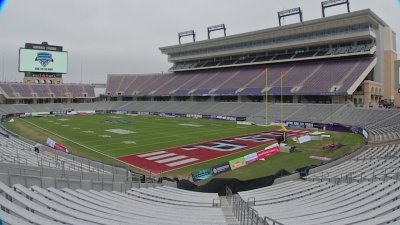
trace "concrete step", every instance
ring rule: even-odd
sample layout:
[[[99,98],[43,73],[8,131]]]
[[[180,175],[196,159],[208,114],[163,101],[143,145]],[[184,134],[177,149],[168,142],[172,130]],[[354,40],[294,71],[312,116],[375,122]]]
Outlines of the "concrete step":
[[[226,198],[226,196],[220,196],[221,207],[223,214],[225,217],[226,221],[228,225],[239,225],[239,222],[233,214],[231,205],[229,205],[229,203]]]

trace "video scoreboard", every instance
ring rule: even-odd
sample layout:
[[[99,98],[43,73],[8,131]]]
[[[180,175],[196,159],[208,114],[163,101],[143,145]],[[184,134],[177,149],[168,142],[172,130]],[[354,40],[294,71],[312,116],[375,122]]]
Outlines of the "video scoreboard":
[[[68,52],[63,51],[62,46],[56,46],[48,45],[45,41],[41,44],[33,44],[29,43],[25,44],[25,48],[19,48],[19,71],[21,72],[32,73],[32,75],[37,73],[40,74],[66,74],[68,71]]]

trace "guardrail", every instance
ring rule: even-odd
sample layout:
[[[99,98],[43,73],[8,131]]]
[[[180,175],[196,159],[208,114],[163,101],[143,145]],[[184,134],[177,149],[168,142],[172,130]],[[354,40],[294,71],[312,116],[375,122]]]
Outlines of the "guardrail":
[[[284,225],[284,224],[266,216],[263,217],[259,215],[257,211],[250,206],[254,206],[255,202],[255,198],[249,198],[249,200],[251,199],[254,201],[245,201],[238,195],[234,195],[232,194],[232,190],[228,187],[226,187],[226,191],[227,195],[226,195],[228,202],[232,207],[232,211],[234,215],[238,220],[240,225]]]
[[[356,182],[360,183],[364,181],[374,182],[375,180],[385,181],[388,179],[400,180],[400,167],[386,167],[388,168],[375,169],[371,171],[365,171],[361,170],[353,171],[345,173],[341,173],[340,175],[330,176],[329,172],[322,172],[318,175],[317,173],[312,177],[307,178],[313,181],[324,181],[331,182],[335,184],[339,184],[344,182],[347,183],[351,183]]]

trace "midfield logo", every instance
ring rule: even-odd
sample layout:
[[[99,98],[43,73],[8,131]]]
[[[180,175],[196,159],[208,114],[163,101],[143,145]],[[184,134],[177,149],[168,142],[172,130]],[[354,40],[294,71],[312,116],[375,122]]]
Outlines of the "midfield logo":
[[[39,61],[40,64],[44,67],[45,67],[50,63],[48,62],[52,62],[54,61],[52,57],[52,54],[51,54],[47,52],[38,52],[37,54],[37,58],[36,56],[35,61]]]

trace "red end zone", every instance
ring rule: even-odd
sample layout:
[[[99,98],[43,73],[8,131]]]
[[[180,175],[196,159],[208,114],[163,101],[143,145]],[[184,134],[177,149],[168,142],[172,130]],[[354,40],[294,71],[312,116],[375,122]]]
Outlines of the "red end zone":
[[[275,142],[275,137],[282,136],[282,131],[272,130],[274,131],[269,131],[252,134],[226,138],[222,139],[187,145],[150,152],[117,157],[117,159],[132,165],[151,172],[156,173],[166,172],[180,168],[210,160],[216,158],[232,154],[266,144]],[[305,130],[292,130],[290,129],[287,131],[288,137],[291,137],[304,134],[310,132]]]

